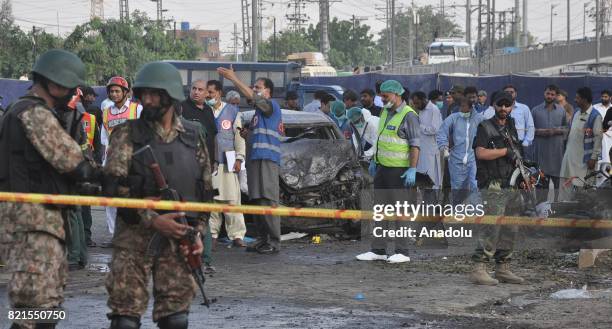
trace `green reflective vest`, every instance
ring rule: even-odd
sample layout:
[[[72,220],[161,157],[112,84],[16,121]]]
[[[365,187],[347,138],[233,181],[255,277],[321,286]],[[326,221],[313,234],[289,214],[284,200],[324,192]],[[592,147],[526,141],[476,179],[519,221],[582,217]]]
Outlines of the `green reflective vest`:
[[[405,168],[410,166],[410,162],[409,155],[410,147],[407,139],[400,138],[398,132],[403,121],[407,114],[411,112],[418,115],[410,106],[406,105],[387,122],[388,110],[384,109],[381,115],[378,128],[377,150],[375,158],[377,163],[387,167],[394,167]]]

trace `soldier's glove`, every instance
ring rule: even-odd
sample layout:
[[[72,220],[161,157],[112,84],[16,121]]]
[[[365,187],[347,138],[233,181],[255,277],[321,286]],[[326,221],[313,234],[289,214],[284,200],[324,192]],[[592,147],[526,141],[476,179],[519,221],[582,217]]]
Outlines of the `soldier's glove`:
[[[102,175],[102,169],[93,167],[90,161],[84,160],[72,171],[65,174],[72,179],[77,182],[100,182]]]

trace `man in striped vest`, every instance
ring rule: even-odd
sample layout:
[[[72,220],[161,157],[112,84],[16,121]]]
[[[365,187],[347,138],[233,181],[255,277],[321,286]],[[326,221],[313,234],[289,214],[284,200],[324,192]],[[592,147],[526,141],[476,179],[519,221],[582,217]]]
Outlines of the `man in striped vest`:
[[[382,98],[385,104],[379,121],[377,142],[375,146],[376,150],[370,164],[369,171],[374,178],[374,189],[404,189],[415,185],[420,143],[420,126],[417,113],[403,101],[401,96],[405,91],[399,82],[394,80],[387,80],[381,86]],[[396,238],[395,251],[391,257],[386,256],[387,239],[374,237],[371,246],[371,251],[358,255],[357,259],[362,261],[385,260],[390,263],[402,263],[410,261],[407,247],[408,237]],[[373,234],[378,231],[387,229],[389,221],[384,220],[376,222]],[[406,224],[405,222],[398,222],[398,226]]]
[[[107,93],[108,97],[112,102],[109,107],[103,108],[103,120],[101,130],[101,142],[105,149],[110,145],[110,135],[115,127],[128,120],[137,119],[142,111],[142,106],[136,102],[129,99],[129,85],[126,79],[119,76],[115,76],[110,79],[107,84]],[[116,213],[116,208],[112,207],[106,207],[107,222],[108,228],[110,233],[114,233]],[[106,163],[106,151],[105,153],[102,162]]]
[[[239,80],[232,68],[221,68],[216,69],[220,75],[232,82],[237,88],[256,108],[248,130],[241,130],[241,136],[248,138],[250,151],[246,167],[248,180],[249,198],[255,203],[262,206],[277,207],[279,200],[279,180],[281,155],[280,146],[280,137],[284,132],[281,110],[279,104],[271,98],[274,86],[271,80],[267,78],[258,78],[252,90],[240,80]],[[273,254],[278,253],[280,246],[281,225],[279,216],[266,215],[258,217],[256,222],[259,233],[259,240],[252,246],[248,247],[246,251],[253,251],[263,254]]]

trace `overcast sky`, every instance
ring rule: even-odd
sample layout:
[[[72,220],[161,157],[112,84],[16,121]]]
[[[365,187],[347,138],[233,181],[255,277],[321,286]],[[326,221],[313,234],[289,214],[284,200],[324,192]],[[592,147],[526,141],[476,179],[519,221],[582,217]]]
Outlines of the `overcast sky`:
[[[231,52],[233,45],[232,38],[233,24],[237,22],[239,33],[241,32],[241,0],[163,0],[163,8],[168,10],[163,18],[189,22],[192,28],[220,30],[221,51]],[[71,0],[37,1],[13,0],[13,13],[18,24],[24,29],[32,29],[32,25],[45,28],[48,32],[66,35],[74,26],[88,21],[90,13],[90,0]],[[539,41],[548,42],[550,30],[550,13],[551,3],[557,5],[553,22],[553,39],[562,40],[566,38],[567,0],[528,0],[528,29]],[[331,4],[330,16],[348,20],[352,15],[362,18],[367,17],[364,23],[370,25],[375,36],[386,26],[381,19],[384,12],[376,9],[385,6],[386,0],[342,0]],[[285,29],[288,22],[285,16],[293,13],[293,1],[285,0],[264,0],[263,17],[277,17],[277,30]],[[588,2],[592,8],[595,1],[581,1],[571,0],[570,18],[571,34],[572,38],[580,38],[583,34],[583,15],[584,3]],[[444,1],[447,15],[463,28],[465,24],[465,0],[453,1]],[[137,9],[148,13],[150,17],[156,17],[156,3],[149,0],[129,0],[129,12]],[[306,1],[304,11],[309,23],[317,24],[318,20],[318,5],[315,0]],[[119,0],[104,0],[104,18],[119,18]],[[396,6],[402,7],[427,5],[440,6],[441,0],[423,0],[409,1],[396,0]],[[496,0],[496,10],[508,9],[514,6],[514,0]],[[264,18],[263,25],[264,37],[272,35],[272,19]],[[587,16],[586,35],[593,35],[594,24]],[[472,37],[476,38],[477,14],[472,15]],[[471,0],[472,5],[477,5],[479,0]],[[482,0],[485,5],[487,0]],[[455,5],[464,7],[453,7]]]

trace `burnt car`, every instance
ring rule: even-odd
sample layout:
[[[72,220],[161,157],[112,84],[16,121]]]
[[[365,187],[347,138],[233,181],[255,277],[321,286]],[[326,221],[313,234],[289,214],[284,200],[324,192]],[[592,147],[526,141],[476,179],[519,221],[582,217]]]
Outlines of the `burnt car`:
[[[365,186],[366,180],[351,141],[346,139],[330,118],[321,113],[316,113],[282,110],[282,117],[285,133],[281,140],[280,197],[280,204],[290,207],[308,207],[338,209],[359,209],[360,193]],[[359,223],[345,220],[332,220],[290,217],[283,217],[282,222],[283,232],[296,231],[313,233],[334,231],[354,233],[359,231]],[[242,112],[242,120],[245,127],[250,124],[254,111]]]

